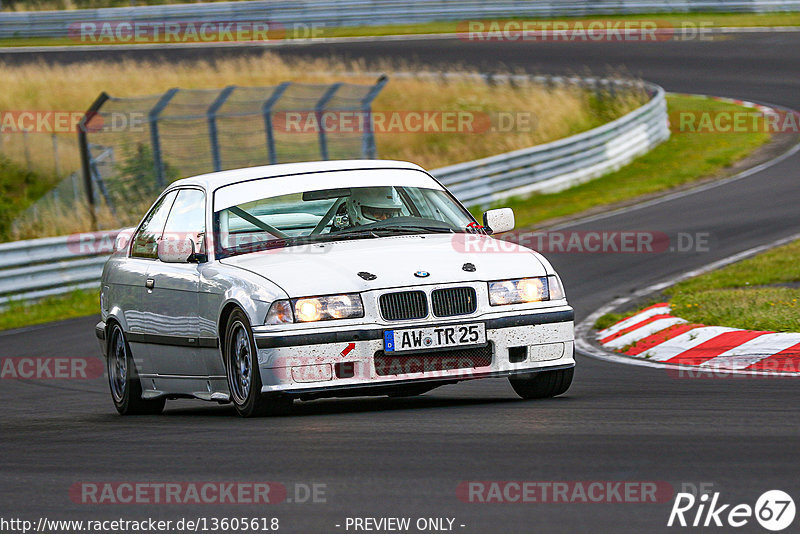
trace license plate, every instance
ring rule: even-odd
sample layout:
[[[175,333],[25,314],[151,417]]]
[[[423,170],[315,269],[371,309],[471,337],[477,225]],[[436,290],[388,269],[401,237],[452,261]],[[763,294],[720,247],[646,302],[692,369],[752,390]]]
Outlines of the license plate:
[[[466,324],[432,327],[413,328],[397,330],[389,330],[384,332],[384,352],[397,352],[417,350],[423,350],[485,344],[486,340],[485,326],[482,322],[473,324]]]

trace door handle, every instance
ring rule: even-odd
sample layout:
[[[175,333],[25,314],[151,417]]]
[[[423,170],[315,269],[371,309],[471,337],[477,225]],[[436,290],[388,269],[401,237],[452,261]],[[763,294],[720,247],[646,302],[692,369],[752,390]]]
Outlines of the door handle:
[[[145,287],[150,290],[152,290],[154,287],[154,279],[151,278],[146,280]]]

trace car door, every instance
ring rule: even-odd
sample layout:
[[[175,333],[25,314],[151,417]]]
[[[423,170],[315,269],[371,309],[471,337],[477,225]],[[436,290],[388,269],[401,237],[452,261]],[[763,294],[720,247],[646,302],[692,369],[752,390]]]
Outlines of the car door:
[[[145,333],[151,344],[151,360],[158,375],[175,377],[176,379],[208,376],[208,370],[199,353],[199,313],[198,309],[199,267],[198,262],[176,263],[166,263],[156,259],[148,269],[143,307],[147,311],[148,320],[145,326]],[[205,238],[205,194],[201,189],[185,188],[179,190],[159,240],[182,241],[187,238],[195,242],[195,251],[203,253]],[[177,390],[196,391],[198,384],[183,383],[185,387],[178,385]],[[177,391],[174,384],[170,387],[156,387],[163,390]]]
[[[147,275],[149,269],[157,259],[157,239],[161,236],[166,220],[178,192],[173,191],[168,193],[156,202],[140,224],[132,240],[130,251],[123,268],[115,270],[113,283],[117,300],[122,308],[125,319],[129,343],[139,374],[154,373],[153,364],[150,358],[150,346],[144,335],[149,321],[147,311],[143,309]]]

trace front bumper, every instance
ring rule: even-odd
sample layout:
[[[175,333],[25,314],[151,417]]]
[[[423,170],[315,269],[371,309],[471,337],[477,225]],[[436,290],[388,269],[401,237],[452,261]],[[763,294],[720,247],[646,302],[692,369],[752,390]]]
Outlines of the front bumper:
[[[318,328],[304,333],[270,332],[254,328],[263,393],[284,393],[298,395],[347,394],[352,391],[427,383],[438,384],[479,378],[498,377],[571,367],[575,364],[574,355],[573,310],[568,306],[531,311],[487,314],[483,316],[421,324],[373,325],[361,327]],[[383,353],[384,330],[426,326],[472,324],[484,322],[488,346],[451,349],[412,353]]]

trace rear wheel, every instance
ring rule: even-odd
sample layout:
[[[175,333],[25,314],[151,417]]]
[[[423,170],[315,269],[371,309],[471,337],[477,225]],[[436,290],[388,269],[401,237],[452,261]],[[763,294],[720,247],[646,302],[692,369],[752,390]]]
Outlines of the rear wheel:
[[[250,417],[279,414],[287,412],[293,402],[291,398],[285,397],[269,397],[261,394],[262,385],[258,362],[257,353],[252,331],[245,313],[238,308],[232,312],[228,320],[225,332],[224,354],[231,400],[238,414],[244,417]]]
[[[571,368],[540,372],[509,377],[509,381],[513,389],[519,396],[525,399],[531,399],[548,398],[563,394],[569,389],[574,375],[574,367]]]
[[[142,388],[128,344],[121,326],[115,323],[112,327],[108,342],[107,371],[112,398],[116,409],[122,415],[138,415],[157,414],[161,413],[165,405],[166,398],[142,400]]]

